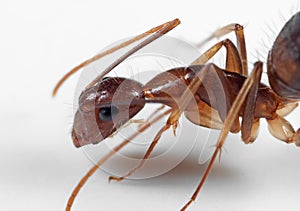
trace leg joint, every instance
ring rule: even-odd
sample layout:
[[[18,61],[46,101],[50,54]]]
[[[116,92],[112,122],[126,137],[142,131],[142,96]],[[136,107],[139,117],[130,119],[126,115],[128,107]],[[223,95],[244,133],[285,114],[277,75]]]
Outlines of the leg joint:
[[[244,29],[244,27],[243,26],[239,24],[235,24],[235,31],[240,31]]]

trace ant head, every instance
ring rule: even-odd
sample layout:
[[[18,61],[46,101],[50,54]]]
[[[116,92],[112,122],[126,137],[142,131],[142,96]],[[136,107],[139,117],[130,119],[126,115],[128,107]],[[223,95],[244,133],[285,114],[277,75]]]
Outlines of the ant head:
[[[92,143],[96,144],[108,137],[135,115],[144,107],[145,101],[142,88],[143,86],[139,82],[129,79],[117,77],[107,77],[104,78],[93,86],[83,91],[79,98],[79,108],[76,112],[72,131],[72,137],[74,145],[78,147]]]

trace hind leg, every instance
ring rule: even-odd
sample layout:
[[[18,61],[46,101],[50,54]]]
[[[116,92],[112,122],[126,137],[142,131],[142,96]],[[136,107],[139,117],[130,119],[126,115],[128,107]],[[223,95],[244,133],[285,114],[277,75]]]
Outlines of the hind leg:
[[[245,41],[244,32],[243,26],[242,26],[239,24],[229,24],[229,25],[222,27],[218,29],[210,36],[198,45],[196,46],[200,47],[205,43],[215,38],[219,38],[223,36],[232,32],[235,32],[236,37],[237,41],[237,48],[242,65],[242,70],[241,74],[247,76],[248,76],[247,56],[246,45]]]

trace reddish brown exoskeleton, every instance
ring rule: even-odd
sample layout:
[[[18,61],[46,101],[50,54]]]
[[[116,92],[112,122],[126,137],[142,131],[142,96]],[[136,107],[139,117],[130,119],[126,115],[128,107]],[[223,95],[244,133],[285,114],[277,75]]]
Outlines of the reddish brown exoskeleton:
[[[97,168],[138,135],[165,115],[169,115],[166,124],[159,130],[139,165],[121,177],[110,177],[110,179],[119,181],[127,177],[143,165],[148,158],[164,131],[172,127],[175,132],[180,117],[182,113],[192,122],[201,126],[222,130],[213,155],[202,179],[191,198],[181,210],[185,210],[196,198],[208,175],[215,160],[219,154],[229,132],[241,132],[244,143],[251,143],[256,139],[258,131],[260,118],[266,118],[271,134],[277,138],[287,143],[294,143],[300,147],[300,128],[296,132],[291,125],[284,117],[294,109],[300,99],[300,13],[298,12],[287,22],[278,36],[269,54],[267,63],[269,80],[271,87],[260,83],[263,66],[261,61],[256,62],[250,76],[248,75],[247,58],[243,27],[238,24],[231,24],[217,30],[209,39],[222,36],[230,32],[235,32],[237,40],[237,46],[227,39],[217,43],[197,59],[188,67],[178,67],[159,74],[144,85],[131,79],[116,77],[103,77],[125,59],[144,46],[171,30],[179,24],[180,20],[176,19],[154,28],[130,40],[108,50],[84,62],[72,70],[58,83],[53,93],[54,96],[62,83],[74,72],[100,58],[141,39],[150,34],[153,34],[133,48],[112,64],[99,76],[83,90],[79,99],[79,108],[76,113],[72,133],[73,143],[78,147],[91,143],[96,144],[111,135],[140,111],[146,103],[160,103],[166,105],[170,108],[146,124],[142,125],[137,132],[117,146],[110,153],[106,155],[85,175],[74,190],[68,202],[66,210],[70,210],[73,202],[80,189]],[[223,45],[226,49],[226,67],[222,69],[214,64],[207,63]]]

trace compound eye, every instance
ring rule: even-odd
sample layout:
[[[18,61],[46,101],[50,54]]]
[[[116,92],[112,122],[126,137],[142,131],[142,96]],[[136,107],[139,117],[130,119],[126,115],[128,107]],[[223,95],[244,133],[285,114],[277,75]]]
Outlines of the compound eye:
[[[119,110],[118,109],[117,107],[113,106],[109,106],[107,107],[103,107],[99,109],[99,113],[98,114],[100,119],[105,122],[107,121],[111,121],[117,114]]]

